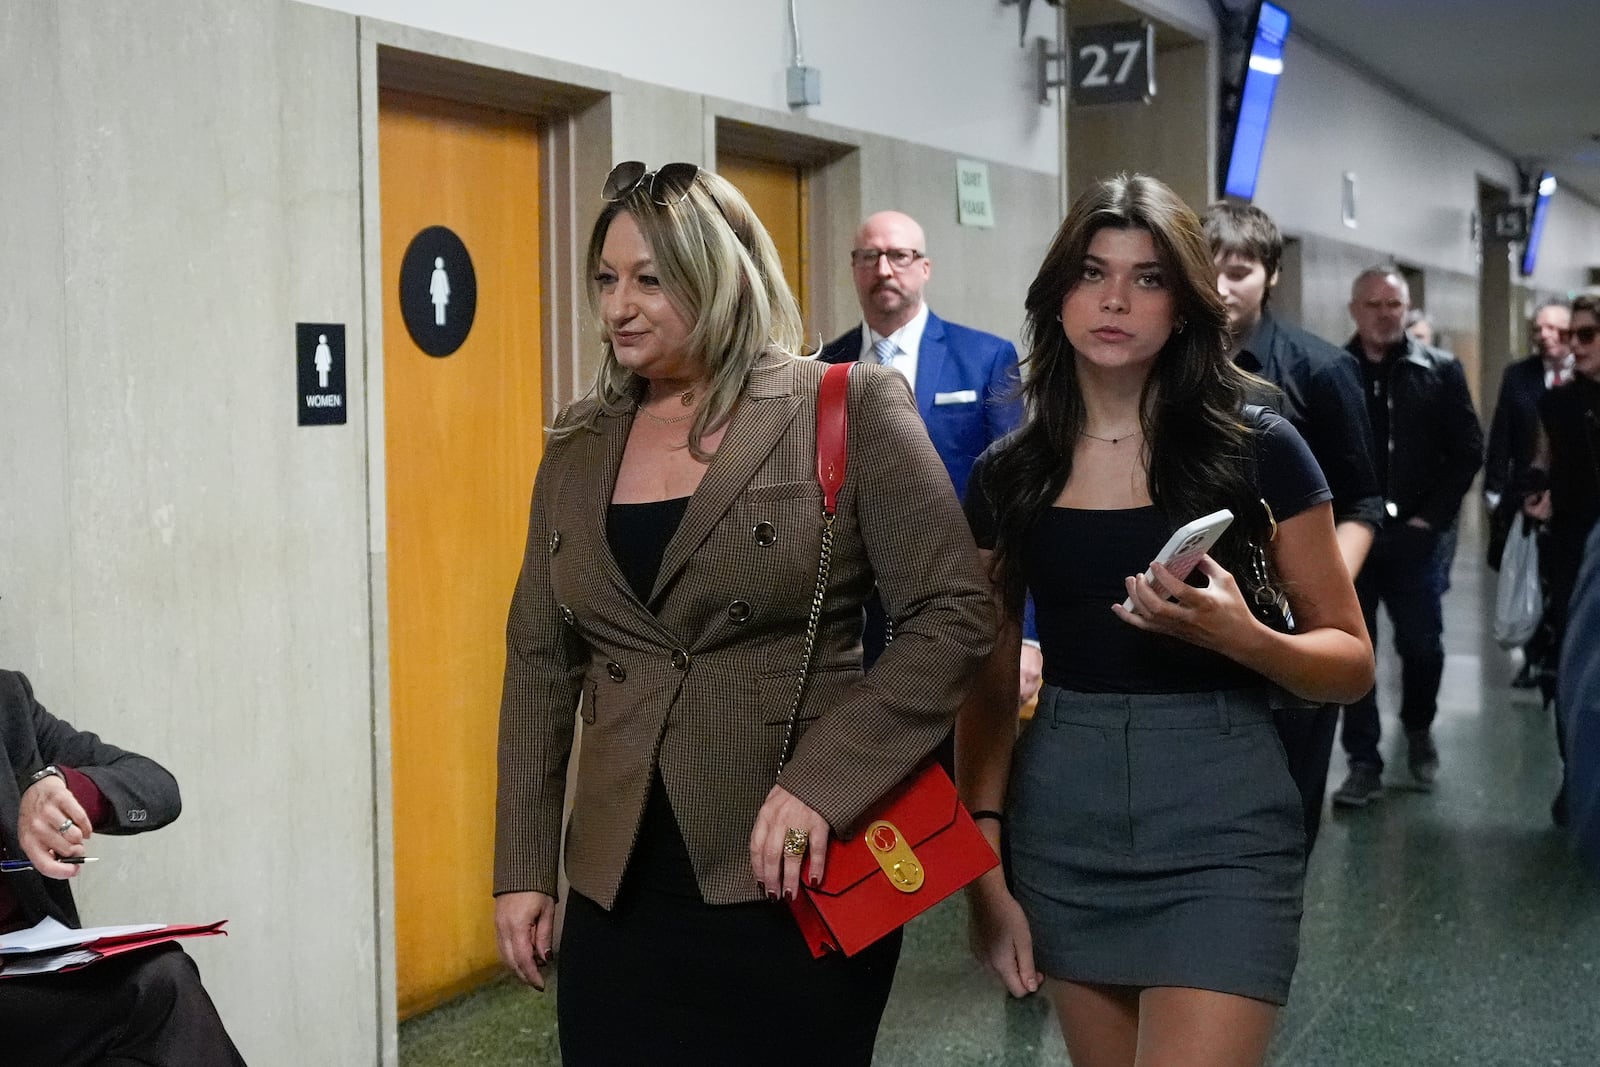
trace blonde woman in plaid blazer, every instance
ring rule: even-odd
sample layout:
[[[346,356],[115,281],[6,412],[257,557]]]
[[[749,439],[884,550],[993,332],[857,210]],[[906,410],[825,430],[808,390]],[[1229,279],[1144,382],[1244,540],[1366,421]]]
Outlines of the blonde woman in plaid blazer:
[[[916,767],[948,732],[968,681],[992,642],[992,611],[968,529],[903,378],[877,367],[857,368],[849,397],[850,467],[839,501],[829,582],[791,760],[778,772],[816,581],[823,520],[816,476],[816,392],[824,367],[789,354],[799,345],[799,318],[770,239],[742,196],[728,183],[689,164],[622,164],[612,173],[588,252],[592,294],[607,343],[594,395],[561,413],[534,485],[526,557],[511,605],[500,737],[495,887],[498,942],[508,966],[540,989],[551,950],[563,810],[576,717],[584,722],[564,864],[571,883],[562,940],[558,1014],[565,1063],[867,1063],[900,948],[897,935],[854,958],[812,959],[781,898],[796,892],[800,863],[783,845],[808,836],[815,878],[830,835],[846,833],[872,804]],[[896,641],[868,675],[861,670],[862,604],[876,584],[895,619]]]

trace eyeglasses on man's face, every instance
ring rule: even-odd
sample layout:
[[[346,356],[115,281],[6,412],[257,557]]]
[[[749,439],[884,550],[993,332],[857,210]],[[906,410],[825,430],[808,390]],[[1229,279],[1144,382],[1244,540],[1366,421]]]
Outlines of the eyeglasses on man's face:
[[[867,248],[860,248],[852,251],[850,256],[853,266],[860,270],[875,270],[880,257],[886,257],[893,268],[902,269],[910,266],[918,260],[924,258],[924,254],[917,250],[906,248],[875,249]]]
[[[656,171],[649,171],[643,162],[635,160],[618,163],[607,176],[602,189],[602,197],[609,202],[617,202],[625,199],[642,186],[646,186],[650,200],[661,206],[670,206],[686,199],[700,170],[696,164],[683,162],[666,163]]]
[[[1594,326],[1573,327],[1568,332],[1568,336],[1579,343],[1586,346],[1594,342],[1596,338],[1600,333],[1600,327]]]

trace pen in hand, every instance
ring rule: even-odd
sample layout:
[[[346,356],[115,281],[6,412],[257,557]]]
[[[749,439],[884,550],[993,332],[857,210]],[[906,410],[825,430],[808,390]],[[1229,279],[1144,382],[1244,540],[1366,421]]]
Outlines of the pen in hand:
[[[33,865],[31,861],[24,859],[15,859],[11,860],[0,860],[0,873],[10,873],[33,870]],[[98,857],[76,856],[72,857],[56,857],[57,862],[75,865],[80,865],[90,862],[96,862]]]

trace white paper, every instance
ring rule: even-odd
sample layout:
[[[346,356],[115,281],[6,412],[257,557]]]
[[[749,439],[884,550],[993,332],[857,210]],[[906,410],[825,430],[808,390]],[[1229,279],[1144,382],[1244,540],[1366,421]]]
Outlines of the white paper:
[[[53,973],[69,967],[85,965],[100,958],[100,953],[91,950],[75,949],[67,952],[8,958],[0,964],[0,978],[8,978]]]
[[[976,390],[970,390],[936,393],[934,399],[935,406],[942,405],[973,403],[977,402],[978,396]]]
[[[164,927],[164,923],[152,923],[71,929],[48,915],[32,928],[13,931],[0,936],[0,955],[30,953],[81,946],[100,938],[152,931]]]

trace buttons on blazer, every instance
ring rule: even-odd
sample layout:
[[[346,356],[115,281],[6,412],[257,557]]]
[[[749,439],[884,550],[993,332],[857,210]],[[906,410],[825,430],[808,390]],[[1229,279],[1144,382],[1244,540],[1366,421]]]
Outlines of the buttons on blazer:
[[[569,626],[575,626],[576,620],[575,612],[568,606],[563,604],[559,606],[561,616],[565,624]]]
[[[548,545],[548,550],[551,555],[557,554],[562,541],[562,536],[559,530],[552,530],[549,536]]]
[[[691,657],[686,651],[679,649],[672,652],[671,661],[674,668],[680,671],[687,671],[691,664]]]
[[[751,615],[751,608],[748,602],[741,600],[733,600],[728,607],[727,612],[729,619],[735,623],[745,623]]]
[[[770,546],[775,543],[777,536],[776,530],[772,523],[763,520],[753,528],[752,533],[757,544],[764,547]]]
[[[621,665],[615,661],[607,662],[606,668],[608,675],[614,682],[621,683],[626,679],[627,675],[626,669]]]

